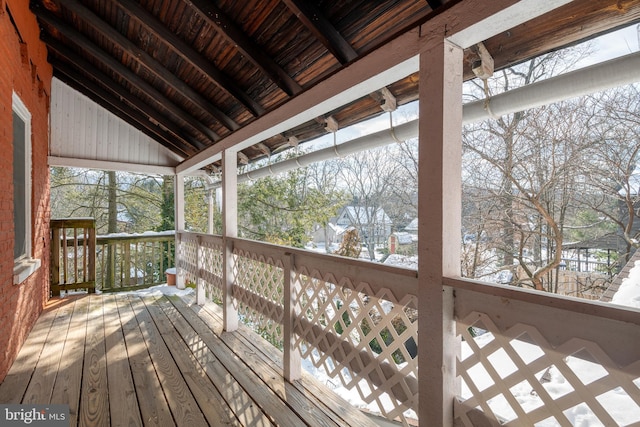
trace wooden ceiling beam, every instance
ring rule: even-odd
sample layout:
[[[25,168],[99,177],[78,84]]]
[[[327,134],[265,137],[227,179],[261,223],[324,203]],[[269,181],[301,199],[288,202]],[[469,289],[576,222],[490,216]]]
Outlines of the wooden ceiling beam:
[[[128,68],[93,44],[91,41],[71,27],[50,13],[38,7],[33,9],[37,17],[44,23],[50,26],[68,39],[85,52],[85,57],[90,57],[97,62],[110,69],[122,79],[151,99],[164,109],[187,124],[199,134],[215,143],[220,138],[215,132],[200,122],[187,112],[177,106],[156,89]],[[52,40],[58,40],[54,37],[43,33],[42,37],[45,43],[52,43]]]
[[[220,123],[229,130],[236,131],[240,126],[206,98],[172,73],[150,55],[90,10],[77,0],[58,0],[63,6],[95,31],[115,44],[131,58],[188,100],[192,104],[202,112]]]
[[[132,126],[180,156],[187,158],[194,154],[193,150],[187,152],[184,148],[175,143],[176,138],[167,132],[148,121],[146,116],[121,102],[117,98],[87,79],[83,79],[77,71],[71,69],[71,67],[65,67],[53,61],[56,66],[54,75],[59,79],[69,86],[83,94]]]
[[[184,0],[188,5],[198,11],[205,20],[216,29],[216,31],[238,49],[242,54],[265,74],[279,87],[290,96],[295,95],[302,91],[302,87],[290,76],[269,56],[259,47],[220,9],[212,2],[208,0]]]
[[[112,0],[119,7],[148,31],[152,33],[171,50],[181,57],[182,59],[205,75],[214,85],[238,101],[255,117],[264,114],[265,111],[263,107],[255,101],[244,91],[228,76],[217,68],[190,45],[171,31],[158,19],[139,4],[132,0]]]
[[[496,70],[506,68],[534,57],[575,43],[579,40],[583,40],[595,37],[605,32],[640,22],[640,3],[636,0],[591,0],[587,2],[573,1],[559,8],[553,13],[549,13],[513,27],[507,31],[500,33],[482,42],[493,57]],[[466,61],[464,72],[464,80],[475,77],[470,65],[476,58],[471,49],[467,49],[465,53]],[[535,34],[535,37],[528,37],[527,34]],[[562,27],[562,31],[557,30]]]
[[[92,81],[106,92],[110,93],[113,98],[127,103],[141,114],[149,118],[142,121],[145,123],[152,121],[158,123],[168,131],[174,135],[174,139],[180,140],[187,146],[191,146],[193,151],[198,151],[206,146],[196,139],[189,135],[181,128],[167,117],[160,112],[154,109],[148,104],[136,97],[119,84],[113,84],[113,80],[107,75],[92,65],[70,49],[59,42],[55,41],[51,41],[48,45],[50,50],[63,60],[54,58],[50,61],[55,69],[60,68],[61,71],[71,78],[77,78],[80,85],[83,85],[85,81]],[[177,146],[182,152],[186,150]]]
[[[314,3],[306,0],[283,0],[283,2],[311,32],[338,60],[342,64],[348,63],[357,58],[358,54],[353,48],[342,36]]]

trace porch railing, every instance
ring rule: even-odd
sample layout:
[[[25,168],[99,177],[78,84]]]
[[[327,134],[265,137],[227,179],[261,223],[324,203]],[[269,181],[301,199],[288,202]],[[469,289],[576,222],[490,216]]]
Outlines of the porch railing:
[[[95,270],[96,248],[95,219],[90,218],[69,218],[67,219],[54,219],[50,220],[51,240],[51,253],[50,262],[51,266],[50,279],[51,294],[56,297],[63,291],[82,289],[86,289],[90,292],[94,292],[95,288],[96,268]]]
[[[207,298],[224,304],[224,283],[231,283],[233,304],[242,320],[284,351],[285,372],[297,369],[298,355],[348,389],[356,390],[363,403],[377,404],[380,412],[390,419],[415,416],[418,405],[417,317],[429,306],[417,300],[418,279],[415,271],[233,238],[182,232],[178,236],[178,274],[185,280],[197,283],[199,303]],[[640,371],[640,312],[608,305],[465,280],[447,279],[443,285],[455,289],[455,317],[460,347],[456,369],[459,387],[454,416],[461,425],[472,426],[481,421],[513,425],[571,425],[572,412],[586,413],[604,425],[628,424],[640,421],[640,394],[638,390]],[[626,415],[615,407],[625,402]]]
[[[174,266],[175,248],[175,231],[171,231],[136,234],[127,234],[123,233],[95,236],[95,220],[88,218],[51,219],[51,291],[54,296],[59,295],[61,291],[80,289],[87,289],[91,292],[98,290],[106,292],[138,289],[166,283],[165,270]]]
[[[97,268],[97,288],[104,292],[111,292],[138,289],[166,283],[165,270],[174,266],[175,231],[165,231],[156,233],[128,234],[123,233],[98,236],[96,240]]]

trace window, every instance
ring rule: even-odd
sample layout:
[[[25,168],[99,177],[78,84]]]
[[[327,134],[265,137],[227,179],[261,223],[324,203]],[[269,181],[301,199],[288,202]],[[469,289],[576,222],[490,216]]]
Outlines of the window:
[[[14,92],[12,101],[13,121],[13,168],[14,198],[14,229],[15,233],[14,256],[14,284],[20,283],[40,267],[40,260],[32,260],[31,243],[31,121],[31,114],[18,96]]]

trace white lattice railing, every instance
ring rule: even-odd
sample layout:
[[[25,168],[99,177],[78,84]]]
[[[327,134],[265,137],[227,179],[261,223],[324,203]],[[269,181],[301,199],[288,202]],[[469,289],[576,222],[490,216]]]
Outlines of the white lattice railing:
[[[377,403],[381,413],[393,420],[418,409],[418,307],[424,313],[429,309],[417,300],[418,280],[416,271],[304,251],[240,239],[214,236],[180,233],[179,264],[188,280],[197,282],[201,291],[213,300],[222,301],[224,254],[229,253],[233,304],[242,320],[285,351],[285,360],[299,361],[286,355],[290,348],[348,389],[356,390],[364,402]],[[640,313],[632,309],[619,309],[609,305],[456,279],[446,279],[444,285],[455,289],[454,313],[461,350],[457,360],[456,373],[459,385],[459,397],[454,404],[456,425],[530,425],[534,426],[577,425],[586,420],[594,425],[640,425]]]
[[[461,353],[458,358],[457,375],[461,382],[461,395],[455,406],[455,417],[466,426],[477,425],[478,417],[491,420],[494,424],[544,426],[600,425],[605,426],[640,425],[640,313],[607,305],[466,281],[448,279],[446,283],[456,288],[455,307],[458,334],[462,339]]]
[[[417,280],[415,271],[318,254],[241,239],[228,239],[231,243],[234,306],[243,321],[279,348],[288,348],[287,342],[317,368],[323,369],[336,383],[341,382],[346,388],[355,389],[365,403],[377,402],[381,412],[390,418],[400,417],[406,410],[417,410],[417,299],[415,295]],[[207,294],[222,299],[223,278],[222,278],[224,246],[221,237],[181,232],[178,265],[187,281],[199,283]],[[290,283],[292,288],[292,337],[284,336],[285,310],[285,283]]]

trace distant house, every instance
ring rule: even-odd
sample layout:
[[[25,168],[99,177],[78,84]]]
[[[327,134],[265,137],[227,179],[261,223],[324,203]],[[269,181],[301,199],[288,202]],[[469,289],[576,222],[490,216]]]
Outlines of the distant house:
[[[316,245],[320,245],[322,244],[329,248],[334,244],[338,244],[341,242],[343,233],[344,233],[345,229],[331,222],[324,226],[317,224],[314,229],[311,236],[312,238],[312,242]]]
[[[357,206],[346,206],[340,210],[334,224],[344,229],[349,227],[353,227],[357,229],[362,240],[371,242],[378,244],[385,242],[387,238],[391,233],[392,221],[382,208],[365,207]]]
[[[417,236],[418,232],[418,218],[415,218],[404,228],[404,232]]]
[[[417,236],[409,233],[405,231],[406,232],[395,232],[390,235],[388,239],[388,243],[389,253],[393,254],[410,255],[417,255]]]

